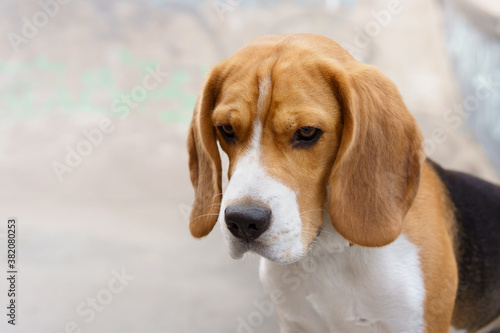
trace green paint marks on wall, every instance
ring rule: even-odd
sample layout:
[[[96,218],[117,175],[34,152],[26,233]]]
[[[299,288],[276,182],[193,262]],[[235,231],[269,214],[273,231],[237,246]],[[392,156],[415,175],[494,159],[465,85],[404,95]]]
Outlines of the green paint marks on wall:
[[[115,72],[111,68],[104,66],[90,69],[78,74],[77,78],[71,77],[72,87],[68,86],[68,77],[75,74],[71,69],[70,64],[52,61],[44,56],[40,56],[30,61],[22,63],[7,62],[0,58],[0,119],[9,119],[14,118],[21,119],[40,116],[53,112],[61,112],[68,115],[84,112],[96,114],[112,115],[112,101],[122,93],[129,93],[120,88]],[[155,90],[149,91],[146,100],[136,109],[142,112],[148,112],[148,102],[157,101],[166,105],[157,115],[158,121],[188,124],[196,99],[196,95],[186,89],[186,85],[191,79],[190,75],[184,70],[178,69],[171,72],[165,83]],[[144,61],[135,59],[128,50],[118,50],[116,56],[120,65],[129,72],[138,72],[142,78],[148,73],[146,68],[156,68],[159,64],[151,60]],[[200,66],[197,71],[203,74],[208,70],[208,66]]]

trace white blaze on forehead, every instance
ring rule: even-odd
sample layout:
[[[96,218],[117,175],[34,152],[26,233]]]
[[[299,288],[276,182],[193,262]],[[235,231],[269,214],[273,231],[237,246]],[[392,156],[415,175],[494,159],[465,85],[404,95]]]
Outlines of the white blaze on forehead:
[[[253,131],[248,152],[245,157],[248,157],[252,159],[258,159],[260,156],[260,148],[262,132],[262,125],[261,123],[258,119],[254,121],[253,126]]]
[[[257,101],[257,116],[253,123],[253,131],[247,156],[252,159],[258,159],[260,156],[260,148],[262,132],[262,123],[260,119],[260,115],[268,108],[270,104],[271,92],[272,87],[270,77],[266,77],[259,80],[259,95]]]
[[[257,116],[260,116],[265,109],[269,107],[272,87],[271,83],[271,79],[270,77],[266,77],[259,80],[259,94],[257,102]]]

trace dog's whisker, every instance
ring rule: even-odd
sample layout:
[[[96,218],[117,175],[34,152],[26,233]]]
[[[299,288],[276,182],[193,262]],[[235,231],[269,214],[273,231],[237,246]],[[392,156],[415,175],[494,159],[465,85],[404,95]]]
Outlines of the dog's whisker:
[[[322,230],[321,231],[322,233],[335,235],[336,233],[330,231]],[[317,231],[321,229],[304,228],[300,229],[302,230],[311,231]]]
[[[211,216],[219,216],[219,214],[207,213],[209,214],[204,214],[197,217],[191,220],[190,219],[190,223],[197,219],[202,218],[200,217]]]
[[[323,223],[323,220],[319,221],[319,222],[307,217],[303,217],[305,216],[301,217],[302,218],[312,223],[314,227],[315,226],[320,228]]]
[[[325,208],[317,208],[315,209],[306,210],[306,211],[300,213],[299,215],[301,216],[306,213],[313,211],[324,211],[327,209]]]

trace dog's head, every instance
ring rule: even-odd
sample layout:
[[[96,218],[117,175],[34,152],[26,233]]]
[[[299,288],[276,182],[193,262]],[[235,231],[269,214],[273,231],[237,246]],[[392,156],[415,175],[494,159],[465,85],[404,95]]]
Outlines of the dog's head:
[[[328,214],[337,232],[353,244],[372,247],[383,246],[395,240],[401,232],[403,220],[417,192],[424,154],[421,134],[412,115],[407,110],[394,84],[375,68],[356,61],[336,43],[324,37],[306,34],[269,36],[258,38],[218,65],[211,71],[195,108],[188,140],[190,176],[195,190],[195,201],[191,215],[190,230],[194,237],[207,236],[218,220],[232,257],[238,258],[250,250],[276,262],[287,263],[300,259],[318,235],[323,219],[325,203],[328,199]],[[223,194],[221,186],[221,164],[217,141],[229,158],[228,186]]]

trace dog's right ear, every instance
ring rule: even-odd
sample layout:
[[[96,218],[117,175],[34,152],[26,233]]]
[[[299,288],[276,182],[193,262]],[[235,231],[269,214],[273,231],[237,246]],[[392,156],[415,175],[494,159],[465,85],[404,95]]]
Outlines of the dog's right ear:
[[[214,69],[209,75],[204,87],[196,103],[189,130],[189,134],[187,144],[189,155],[189,165],[191,182],[195,190],[195,198],[192,211],[190,217],[190,230],[192,235],[197,238],[205,236],[212,230],[217,220],[222,196],[222,177],[221,162],[216,140],[216,133],[211,119],[219,91],[221,78],[220,72]]]

